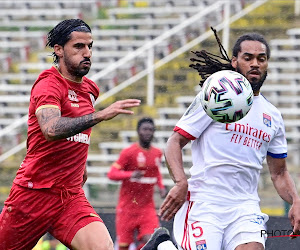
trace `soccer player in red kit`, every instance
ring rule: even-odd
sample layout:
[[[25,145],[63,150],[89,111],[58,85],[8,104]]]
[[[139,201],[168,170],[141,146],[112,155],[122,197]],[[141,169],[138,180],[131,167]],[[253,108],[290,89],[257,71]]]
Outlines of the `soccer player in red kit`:
[[[155,129],[154,123],[152,119],[147,117],[139,120],[137,127],[139,142],[133,144],[121,152],[119,158],[111,167],[108,176],[111,180],[122,180],[116,215],[116,227],[119,249],[124,250],[128,249],[130,244],[134,241],[134,231],[138,232],[137,238],[140,243],[138,250],[148,241],[154,231],[159,225],[159,221],[156,212],[153,198],[154,192],[154,186],[157,184],[159,188],[161,197],[166,197],[166,190],[162,182],[162,177],[159,168],[161,165],[162,151],[151,145]]]
[[[93,105],[99,94],[99,89],[95,83],[85,77],[91,66],[92,46],[93,42],[90,27],[83,21],[79,19],[69,19],[61,22],[48,33],[47,45],[54,49],[53,55],[55,66],[41,73],[32,88],[29,108],[27,152],[14,180],[10,194],[5,203],[0,218],[0,250],[26,250],[32,249],[41,237],[48,232],[68,247],[72,249],[97,250],[113,250],[113,243],[106,226],[85,197],[82,187],[86,179],[86,171],[85,167],[90,141],[91,127],[103,121],[109,120],[119,114],[134,114],[128,109],[140,105],[140,100],[132,99],[117,101],[101,111],[95,112]]]

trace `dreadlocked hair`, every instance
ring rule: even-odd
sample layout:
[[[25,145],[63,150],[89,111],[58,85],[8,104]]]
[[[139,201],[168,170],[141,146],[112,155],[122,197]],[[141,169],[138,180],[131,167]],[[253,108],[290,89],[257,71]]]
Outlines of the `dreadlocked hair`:
[[[196,64],[191,64],[188,66],[194,69],[197,70],[202,79],[199,84],[202,87],[203,84],[208,77],[212,74],[219,71],[224,70],[234,70],[234,69],[231,64],[231,60],[230,60],[226,51],[221,43],[216,30],[212,27],[211,26],[212,31],[213,31],[218,44],[221,55],[221,56],[216,55],[208,52],[204,50],[198,51],[190,51],[198,57],[189,59]]]

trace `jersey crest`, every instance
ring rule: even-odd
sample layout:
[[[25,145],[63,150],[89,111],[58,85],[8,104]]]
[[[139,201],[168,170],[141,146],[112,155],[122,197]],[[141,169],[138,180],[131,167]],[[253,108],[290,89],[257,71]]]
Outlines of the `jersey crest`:
[[[271,116],[267,115],[268,114],[263,113],[263,122],[267,127],[271,127]]]
[[[77,97],[77,93],[76,95],[75,91],[69,89],[68,92],[68,97],[70,101],[80,102],[79,101]]]

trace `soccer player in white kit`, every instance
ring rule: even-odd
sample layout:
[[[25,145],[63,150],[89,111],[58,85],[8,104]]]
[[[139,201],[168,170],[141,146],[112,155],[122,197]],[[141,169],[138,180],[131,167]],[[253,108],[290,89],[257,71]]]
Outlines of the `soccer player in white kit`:
[[[175,214],[173,229],[178,249],[195,250],[235,250],[260,250],[264,249],[266,237],[262,233],[266,229],[267,215],[261,212],[257,190],[259,177],[263,162],[266,157],[272,181],[278,193],[282,199],[291,204],[289,215],[293,229],[293,233],[298,235],[300,228],[300,200],[293,181],[288,172],[285,159],[287,155],[287,145],[283,120],[279,110],[264,98],[260,93],[260,89],[267,75],[268,61],[270,54],[269,46],[264,37],[256,33],[243,35],[238,39],[233,49],[233,56],[231,60],[222,53],[222,46],[214,30],[221,50],[222,56],[228,63],[219,68],[205,63],[201,65],[200,60],[192,67],[198,70],[201,76],[207,76],[222,69],[228,69],[235,70],[244,75],[250,82],[254,93],[253,105],[246,117],[234,123],[227,124],[216,122],[207,116],[200,103],[199,95],[196,96],[193,102],[176,125],[174,132],[168,140],[165,155],[170,174],[175,184],[169,192],[160,209],[159,214],[163,220],[171,220]],[[190,171],[191,177],[187,180],[183,167],[182,148],[192,140],[192,153],[193,165]],[[157,249],[162,249],[160,244]]]

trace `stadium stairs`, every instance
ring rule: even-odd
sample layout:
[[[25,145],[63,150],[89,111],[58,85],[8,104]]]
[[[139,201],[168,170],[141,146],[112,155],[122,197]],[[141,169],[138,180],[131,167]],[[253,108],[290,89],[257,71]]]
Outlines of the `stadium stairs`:
[[[299,176],[297,169],[298,158],[294,155],[297,152],[299,143],[298,129],[295,125],[299,117],[298,100],[297,96],[298,92],[289,91],[291,86],[297,85],[293,78],[290,77],[286,79],[284,77],[292,72],[296,72],[294,60],[296,62],[295,53],[291,52],[293,59],[290,58],[287,50],[296,49],[293,44],[287,30],[297,26],[298,20],[295,16],[293,2],[289,1],[271,1],[257,9],[245,17],[239,20],[231,25],[231,45],[238,36],[246,31],[252,32],[256,31],[262,33],[269,40],[272,47],[272,55],[270,63],[270,68],[269,79],[266,83],[265,90],[261,91],[272,102],[280,107],[284,117],[287,121],[287,135],[290,145],[289,167],[296,182]],[[136,115],[131,119],[122,117],[110,122],[116,124],[116,130],[113,125],[108,128],[104,124],[99,126],[99,133],[95,137],[100,139],[96,146],[91,148],[89,158],[96,161],[87,161],[91,167],[104,166],[108,167],[112,161],[116,159],[120,150],[136,139],[136,136],[125,139],[114,131],[123,131],[123,133],[133,134],[137,120],[145,114],[154,117],[158,126],[157,145],[165,146],[160,137],[171,132],[173,127],[191,101],[196,92],[199,91],[198,83],[200,79],[196,72],[189,68],[189,59],[192,53],[186,53],[175,60],[162,67],[155,72],[155,107],[143,107],[136,110]],[[262,200],[261,201],[264,211],[271,215],[284,215],[286,212],[286,206],[278,196],[272,185],[266,165],[262,172],[259,189]],[[111,98],[108,103],[126,97],[134,97],[141,98],[145,104],[145,97],[146,81],[142,80]],[[218,49],[215,39],[212,37],[197,46],[194,50],[206,49],[213,52],[218,53]],[[188,156],[190,156],[190,152],[188,148],[186,152],[185,166],[187,170],[191,165]],[[167,185],[172,185],[168,176],[165,166],[163,166],[162,170]],[[105,159],[104,155],[110,155],[103,164],[97,161],[97,157]],[[95,200],[101,200],[101,191],[100,194],[96,192]],[[291,95],[295,97],[294,104],[292,104]],[[283,59],[287,61],[284,65],[280,64]],[[96,183],[96,179],[91,179],[91,184]],[[105,171],[103,171],[101,176],[105,179]],[[110,183],[113,190],[117,190],[112,183]],[[294,66],[288,67],[287,62]],[[113,142],[111,136],[116,137]],[[282,55],[282,57],[275,56],[278,54]],[[127,130],[131,127],[131,133]],[[97,187],[101,190],[104,187]],[[108,138],[110,142],[106,142]],[[92,172],[95,168],[91,168]],[[105,102],[103,108],[107,103]],[[281,39],[285,40],[280,42]]]
[[[154,117],[157,128],[154,144],[163,149],[166,141],[176,122],[199,89],[198,84],[200,79],[196,72],[189,68],[191,53],[186,53],[155,71],[155,102],[153,107],[143,105],[135,110],[135,115],[130,117],[122,115],[110,121],[97,125],[93,130],[90,150],[87,163],[89,174],[88,184],[86,190],[93,204],[97,206],[108,207],[115,207],[119,185],[107,179],[106,174],[111,163],[116,160],[121,149],[137,139],[135,130],[138,119],[144,116]],[[96,55],[95,70],[91,74],[96,73],[108,64],[116,62],[120,57],[112,52],[118,50],[120,56],[133,50],[148,40],[181,22],[187,16],[191,15],[186,12],[176,15],[174,11],[167,17],[160,14],[154,15],[151,11],[157,7],[184,8],[183,4],[188,7],[194,8],[200,1],[183,0],[179,1],[149,1],[119,1],[119,8],[98,8],[98,19],[90,18],[88,23],[99,37],[95,42],[94,50]],[[292,50],[289,43],[293,36],[287,34],[287,30],[297,26],[298,20],[293,13],[294,1],[268,1],[267,3],[231,25],[230,45],[241,34],[247,31],[258,31],[266,36],[268,40],[283,39],[288,40],[272,48],[272,56],[282,52],[282,57],[273,60],[275,77],[267,83],[278,86],[277,77],[282,77],[280,84],[285,84],[283,88],[269,88],[270,90],[266,95],[287,110],[297,110],[297,99],[293,105],[288,101],[282,104],[284,98],[289,99],[289,95],[295,93],[286,93],[292,81],[284,79],[283,74],[290,74],[292,69],[296,74],[295,63],[296,59],[290,60],[288,56],[284,54],[287,50]],[[28,87],[41,69],[46,68],[51,64],[51,58],[46,56],[51,52],[40,49],[34,51],[31,47],[28,59],[18,63],[9,59],[10,65],[1,65],[9,71],[2,74],[6,81],[0,86],[4,86],[1,90],[3,95],[28,96],[30,91]],[[281,215],[285,213],[281,201],[274,192],[267,170],[263,169],[259,192],[262,196],[262,203],[266,209],[270,207],[276,208],[269,211],[273,214]],[[145,104],[147,84],[145,77],[99,104],[96,109],[102,109],[114,101],[126,98],[139,98]],[[24,156],[24,150],[0,164],[1,182],[0,192],[2,197],[6,196],[14,174]],[[128,65],[108,78],[101,81],[100,87],[103,92],[117,84],[122,78],[134,73],[133,65]],[[0,119],[14,119],[22,116],[25,112],[26,104],[13,101],[13,105],[6,102],[2,107],[11,107],[11,111],[7,114],[1,113]],[[26,138],[26,127],[23,127],[13,135],[2,137],[2,145],[7,145],[8,148]],[[286,114],[289,119],[291,140],[296,149],[300,138],[293,139],[300,125],[294,126],[299,117],[299,110],[298,115]],[[207,49],[218,54],[217,44],[213,36],[196,46],[193,50]],[[35,26],[34,31],[47,30],[59,19],[50,18],[49,22],[42,21],[45,26],[41,28]],[[169,187],[173,186],[164,163],[162,168],[165,184]],[[184,152],[186,171],[191,165],[190,146]],[[173,47],[168,44],[162,44],[158,53],[167,53]],[[8,30],[17,29],[21,22],[12,21],[15,26],[1,29]],[[121,37],[121,33],[125,30],[128,33],[132,32],[132,36]],[[127,14],[125,10],[130,7],[139,11]],[[19,88],[13,92],[8,92],[9,85]],[[274,64],[281,63],[283,58],[288,61],[282,66]],[[176,37],[176,45],[185,42]],[[148,37],[144,34],[143,29],[148,31]],[[161,201],[156,193],[156,202]],[[284,69],[288,63],[292,68]],[[298,178],[296,170],[292,176]],[[19,75],[19,79],[9,75]],[[204,30],[208,28],[206,23],[203,28]],[[13,120],[6,120],[7,125]],[[140,64],[144,63],[142,58]],[[20,109],[20,113],[15,111]]]

